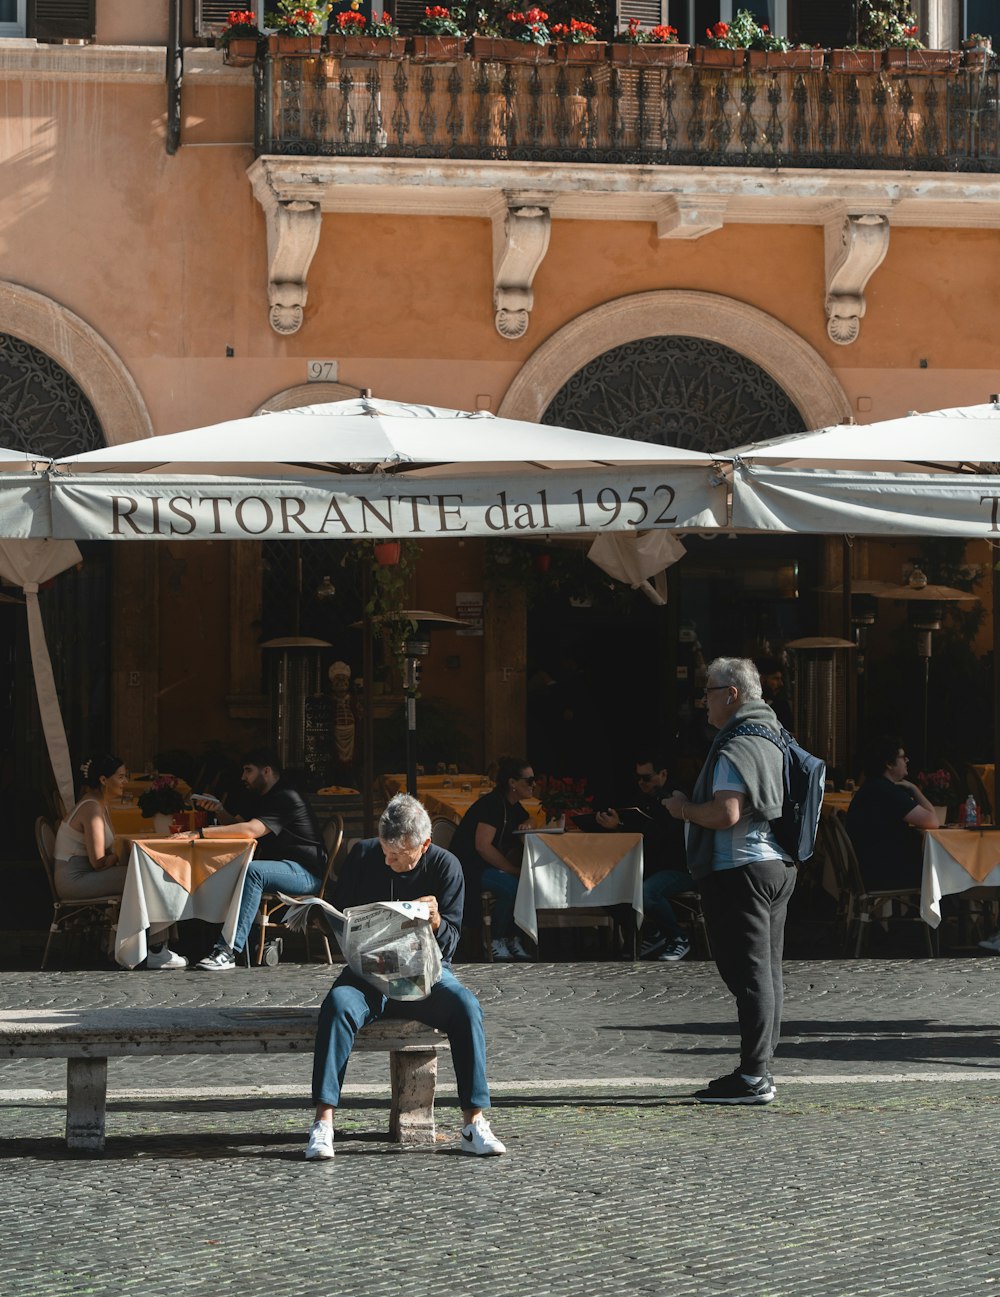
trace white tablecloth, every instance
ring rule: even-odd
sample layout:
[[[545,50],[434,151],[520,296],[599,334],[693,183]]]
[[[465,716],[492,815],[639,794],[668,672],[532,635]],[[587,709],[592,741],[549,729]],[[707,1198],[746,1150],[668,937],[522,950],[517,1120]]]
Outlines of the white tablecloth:
[[[629,903],[637,915],[637,924],[641,924],[643,915],[642,883],[643,865],[642,839],[640,834],[561,835],[558,839],[543,833],[525,833],[520,877],[515,901],[514,916],[516,924],[536,942],[538,933],[537,914],[538,909],[564,909],[576,907],[603,907]],[[553,850],[553,842],[584,836],[599,840],[615,862],[611,872],[590,890]]]
[[[115,957],[120,966],[135,968],[147,955],[146,929],[151,925],[161,925],[189,918],[222,923],[222,937],[231,944],[236,929],[246,873],[255,851],[256,841],[244,839],[208,839],[188,844],[159,840],[134,841],[131,849],[116,934]],[[194,857],[231,857],[199,881],[202,870],[196,872],[190,888],[172,876],[154,857],[156,850]]]
[[[971,831],[963,829],[930,830],[924,833],[921,899],[921,918],[933,928],[939,926],[941,919],[940,901],[943,896],[962,892],[977,887],[1000,887],[1000,832],[982,832],[977,835],[977,845],[980,851],[979,877],[973,876],[948,850],[948,842],[954,842],[953,835],[958,834],[960,843],[963,835]],[[989,853],[986,864],[994,854],[998,863],[987,873],[982,861],[982,853]]]

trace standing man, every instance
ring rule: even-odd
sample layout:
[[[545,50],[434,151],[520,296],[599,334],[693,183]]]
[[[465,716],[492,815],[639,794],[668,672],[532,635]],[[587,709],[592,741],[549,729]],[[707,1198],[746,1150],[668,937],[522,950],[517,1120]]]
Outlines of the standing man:
[[[368,1023],[384,1018],[413,1019],[447,1033],[464,1121],[460,1143],[462,1152],[477,1155],[500,1155],[507,1149],[493,1133],[482,1111],[490,1106],[482,1009],[475,995],[458,981],[450,966],[460,936],[465,886],[461,865],[455,855],[431,843],[429,817],[420,802],[405,793],[391,799],[379,821],[378,838],[359,842],[352,849],[337,880],[330,902],[339,909],[387,900],[419,900],[429,904],[431,922],[444,963],[441,977],[423,1001],[391,1001],[346,967],[323,1002],[320,1012],[313,1066],[313,1099],[317,1106],[305,1156],[309,1161],[333,1158],[333,1114],[340,1101],[342,1085],[357,1032]]]
[[[705,691],[709,723],[718,731],[690,799],[676,790],[665,804],[672,815],[686,823],[688,867],[699,888],[709,940],[720,975],[736,999],[741,1037],[741,1062],[733,1073],[713,1081],[693,1096],[702,1103],[763,1105],[772,1101],[776,1091],[768,1067],[779,1038],[783,998],[782,959],[786,911],[795,883],[795,867],[778,845],[769,823],[780,816],[783,803],[783,753],[772,741],[756,735],[731,736],[740,724],[753,722],[779,732],[774,711],[762,700],[760,678],[755,664],[749,659],[719,658],[710,663]]]
[[[232,948],[220,937],[212,952],[194,967],[204,971],[225,971],[236,967],[236,956],[243,951],[264,892],[282,891],[293,896],[315,893],[321,885],[327,855],[317,821],[299,793],[282,782],[279,757],[269,749],[256,749],[243,757],[242,782],[252,795],[247,819],[231,814],[214,801],[210,806],[220,823],[188,836],[219,837],[244,836],[258,840],[257,850],[246,875],[239,916]]]
[[[662,961],[679,961],[690,952],[690,942],[677,920],[669,897],[694,890],[694,882],[686,868],[683,831],[664,806],[668,774],[666,763],[656,752],[640,755],[635,763],[635,775],[638,785],[636,806],[639,813],[625,822],[619,812],[613,809],[596,812],[596,825],[605,830],[627,829],[641,831],[643,838],[643,904],[646,933],[640,951],[640,958]]]

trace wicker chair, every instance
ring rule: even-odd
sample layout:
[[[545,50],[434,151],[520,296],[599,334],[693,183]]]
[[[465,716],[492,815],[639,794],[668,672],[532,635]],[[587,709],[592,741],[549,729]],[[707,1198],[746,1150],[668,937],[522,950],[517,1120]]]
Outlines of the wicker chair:
[[[55,862],[54,857],[55,833],[50,823],[43,816],[35,820],[35,842],[52,897],[53,912],[40,968],[45,970],[53,937],[58,934],[63,935],[68,930],[96,929],[103,933],[110,933],[116,925],[121,901],[120,893],[84,899],[63,899],[58,895],[55,884]]]
[[[326,864],[317,895],[323,896],[330,880],[344,839],[344,821],[340,813],[334,813],[327,819],[322,828],[323,841],[327,852]],[[264,961],[268,930],[285,927],[282,920],[273,916],[284,907],[284,903],[276,893],[263,893],[256,921],[261,927],[256,962],[259,967]],[[333,964],[333,959],[328,937],[324,929],[317,925],[316,929],[321,935],[325,951],[326,963]],[[310,934],[311,925],[305,929],[306,956],[310,958]],[[247,944],[247,954],[249,963],[249,943]]]
[[[855,959],[861,955],[872,920],[887,922],[919,923],[925,936],[928,956],[934,957],[935,948],[932,930],[924,923],[920,915],[921,887],[885,889],[868,889],[864,882],[851,839],[847,833],[844,812],[836,811],[826,817],[826,847],[830,854],[840,890],[847,897],[846,920],[846,935],[848,944],[852,924],[857,922],[857,935],[853,953]]]

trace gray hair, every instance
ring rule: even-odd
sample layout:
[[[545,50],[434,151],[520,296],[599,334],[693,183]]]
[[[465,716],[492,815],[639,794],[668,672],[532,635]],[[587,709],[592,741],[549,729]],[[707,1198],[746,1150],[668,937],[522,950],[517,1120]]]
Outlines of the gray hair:
[[[721,657],[712,661],[707,668],[707,678],[720,685],[732,686],[736,688],[742,702],[758,701],[762,699],[762,691],[758,669],[753,661],[747,658]]]
[[[400,792],[389,801],[379,820],[378,827],[378,838],[387,844],[414,847],[421,844],[431,836],[431,823],[426,809],[414,796]]]

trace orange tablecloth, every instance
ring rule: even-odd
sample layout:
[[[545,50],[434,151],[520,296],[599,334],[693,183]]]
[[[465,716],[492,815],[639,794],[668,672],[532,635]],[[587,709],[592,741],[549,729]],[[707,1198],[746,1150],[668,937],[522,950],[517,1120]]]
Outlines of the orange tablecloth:
[[[231,942],[236,929],[245,876],[256,847],[255,840],[242,837],[183,840],[138,836],[131,845],[116,938],[116,962],[132,969],[146,957],[146,929],[190,917],[223,924],[223,938]]]
[[[125,803],[113,800],[108,807],[111,824],[116,834],[127,837],[149,837],[155,834],[154,820],[143,816],[135,803]],[[195,819],[197,812],[191,810],[178,812],[169,818],[183,820],[186,828],[191,829],[197,827]]]
[[[963,892],[977,886],[1000,886],[1000,830],[970,830],[955,828],[924,831],[922,884],[921,891],[921,916],[930,926],[937,927],[941,919],[940,904],[941,896]]]
[[[492,790],[493,783],[478,774],[445,776],[417,776],[417,796],[432,817],[447,818],[457,825],[471,806],[481,797]],[[540,825],[544,823],[544,815],[536,798],[524,799],[522,803],[531,816],[531,824]],[[405,789],[405,775],[386,775],[383,780],[387,792],[394,793]],[[466,789],[462,788],[463,783],[470,786]],[[445,786],[445,781],[449,781],[450,786]]]

